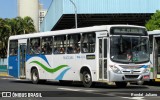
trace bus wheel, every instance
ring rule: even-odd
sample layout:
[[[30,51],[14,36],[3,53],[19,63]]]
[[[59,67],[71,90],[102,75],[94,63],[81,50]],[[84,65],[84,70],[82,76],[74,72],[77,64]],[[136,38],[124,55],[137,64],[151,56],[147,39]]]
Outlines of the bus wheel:
[[[88,71],[84,71],[83,74],[83,76],[82,80],[84,87],[91,87],[92,83],[92,79],[91,75]]]
[[[39,83],[39,74],[37,69],[33,69],[31,72],[31,79],[33,84],[35,84]]]
[[[116,86],[119,88],[125,88],[127,86],[127,82],[115,82]]]

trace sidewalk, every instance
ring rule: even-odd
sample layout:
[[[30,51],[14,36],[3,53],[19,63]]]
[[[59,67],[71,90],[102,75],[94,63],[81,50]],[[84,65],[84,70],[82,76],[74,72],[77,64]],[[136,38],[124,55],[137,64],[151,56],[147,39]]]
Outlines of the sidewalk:
[[[0,76],[9,76],[7,72],[0,72]]]

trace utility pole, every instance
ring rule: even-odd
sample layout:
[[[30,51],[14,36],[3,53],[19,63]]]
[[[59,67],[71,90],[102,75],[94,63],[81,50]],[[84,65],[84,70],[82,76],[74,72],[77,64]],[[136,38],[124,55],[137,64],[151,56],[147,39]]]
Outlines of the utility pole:
[[[75,3],[71,0],[69,1],[73,4],[75,12],[75,28],[77,28],[77,8]]]

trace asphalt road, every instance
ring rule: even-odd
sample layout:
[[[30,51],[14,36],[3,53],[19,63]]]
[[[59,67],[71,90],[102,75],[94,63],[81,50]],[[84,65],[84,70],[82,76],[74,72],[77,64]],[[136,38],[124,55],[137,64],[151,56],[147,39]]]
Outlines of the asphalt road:
[[[160,83],[153,84],[149,85],[148,84],[144,85],[133,85],[131,84],[129,85],[125,88],[118,88],[114,86],[116,85],[97,84],[96,85],[96,86],[91,88],[87,88],[83,87],[80,83],[74,83],[73,85],[69,86],[62,86],[56,81],[49,81],[44,84],[32,84],[31,81],[25,80],[21,80],[9,77],[0,77],[0,96],[6,96],[5,92],[6,93],[11,93],[12,97],[13,98],[6,97],[0,98],[1,99],[21,100],[22,98],[19,97],[23,97],[23,99],[32,100],[41,100],[45,99],[52,100],[62,100],[102,100],[110,99],[115,100],[152,100],[150,99],[159,100],[160,98]],[[28,98],[28,96],[31,97],[41,97],[42,95],[42,98]],[[147,93],[148,95],[148,96],[146,95]]]

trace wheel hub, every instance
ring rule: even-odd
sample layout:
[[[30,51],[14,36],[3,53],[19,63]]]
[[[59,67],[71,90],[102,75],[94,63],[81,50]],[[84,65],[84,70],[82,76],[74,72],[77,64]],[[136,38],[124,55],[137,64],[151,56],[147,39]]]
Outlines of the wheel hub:
[[[85,82],[88,83],[91,81],[91,77],[90,74],[86,74],[84,77]]]
[[[35,73],[33,73],[33,80],[36,81],[37,79],[37,74]]]

